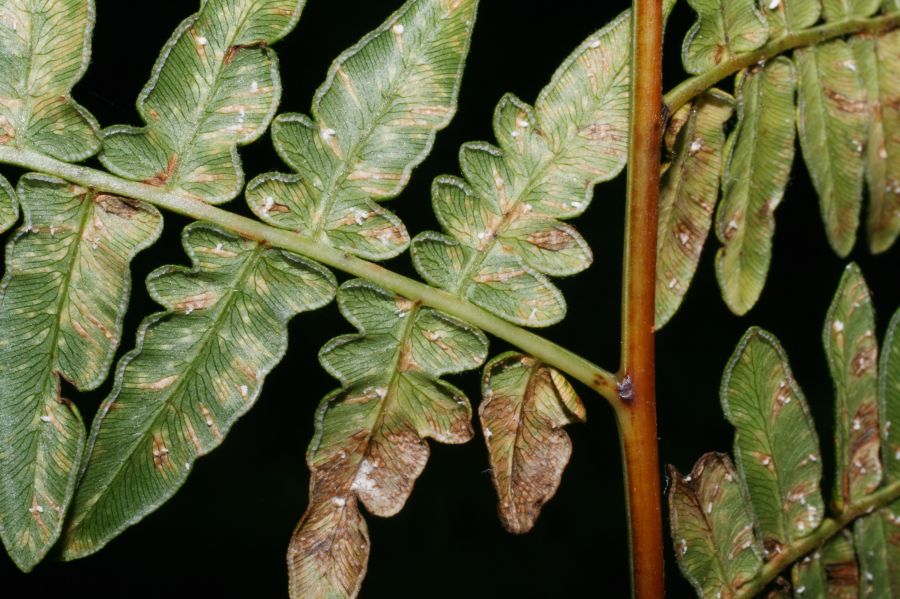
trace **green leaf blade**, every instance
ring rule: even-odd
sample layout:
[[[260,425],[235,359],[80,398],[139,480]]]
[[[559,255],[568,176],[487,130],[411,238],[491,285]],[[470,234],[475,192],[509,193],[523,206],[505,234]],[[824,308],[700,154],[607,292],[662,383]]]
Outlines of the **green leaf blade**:
[[[900,96],[900,29],[870,37],[858,36],[851,41],[861,78],[865,84],[868,100],[868,141],[866,145],[866,179],[869,199],[867,224],[868,242],[871,253],[883,253],[895,243],[900,232],[900,104],[891,100]]]
[[[880,438],[877,393],[877,379],[878,347],[874,332],[875,318],[870,294],[860,269],[852,263],[846,269],[829,310],[823,333],[823,341],[828,359],[829,368],[836,390],[835,415],[836,469],[834,501],[839,512],[875,490],[881,481]]]
[[[163,222],[155,208],[137,202],[92,192],[52,177],[28,173],[19,182],[19,194],[26,220],[7,248],[7,269],[0,290],[0,425],[0,470],[11,474],[0,479],[0,532],[11,556],[20,568],[27,570],[40,561],[58,537],[72,493],[86,433],[77,409],[60,395],[60,377],[64,377],[81,390],[95,389],[105,378],[120,338],[130,285],[130,259],[157,239]]]
[[[402,509],[429,457],[428,437],[442,443],[464,443],[472,437],[471,406],[462,392],[438,378],[443,374],[477,368],[486,358],[487,340],[481,332],[436,311],[357,279],[342,285],[337,298],[343,315],[360,330],[358,334],[338,337],[325,346],[319,356],[324,367],[343,382],[343,387],[328,395],[320,405],[316,419],[316,432],[306,457],[311,474],[309,506],[295,532],[288,550],[291,596],[311,599],[356,596],[364,576],[369,552],[368,532],[358,510],[358,500],[374,515],[390,517]]]
[[[742,315],[751,309],[760,296],[770,264],[775,210],[782,200],[794,155],[794,95],[796,79],[795,68],[787,58],[779,57],[762,68],[742,74],[737,81],[738,124],[726,143],[726,162],[722,180],[723,196],[716,214],[716,234],[723,246],[716,255],[716,273],[725,301],[734,313]]]
[[[675,159],[663,175],[659,204],[659,230],[657,247],[658,275],[656,286],[656,329],[662,328],[677,311],[696,271],[702,249],[711,226],[714,208],[718,198],[722,157],[725,142],[724,125],[733,113],[733,97],[713,89],[690,107],[688,119],[679,133],[676,142]]]
[[[479,415],[490,459],[492,480],[499,496],[499,511],[502,523],[509,532],[523,535],[532,529],[543,505],[555,494],[572,451],[571,441],[563,428],[567,424],[585,422],[586,416],[585,407],[567,380],[557,371],[532,358],[514,353],[505,353],[486,364],[482,384],[483,400],[479,408]]]
[[[138,99],[138,110],[146,125],[142,128],[116,126],[104,130],[104,148],[99,158],[108,169],[120,176],[149,183],[192,198],[215,204],[233,199],[243,187],[243,173],[236,147],[256,140],[267,128],[280,101],[281,87],[277,58],[269,46],[289,32],[297,22],[305,0],[207,0],[199,11],[181,23],[165,46],[153,70],[152,77]]]
[[[96,120],[71,98],[71,88],[81,79],[90,58],[90,40],[94,22],[94,4],[92,0],[64,0],[48,3],[37,0],[14,0],[0,5],[0,144],[35,150],[69,162],[84,160],[100,150],[100,137]]]
[[[429,154],[438,132],[446,127],[455,115],[463,68],[467,57],[478,4],[478,0],[409,0],[379,27],[337,58],[313,101],[312,118],[297,114],[279,115],[273,126],[273,140],[280,157],[297,172],[295,177],[268,173],[250,183],[247,200],[254,213],[268,224],[297,231],[364,258],[380,260],[396,256],[407,249],[410,237],[400,220],[376,203],[397,196],[409,181],[412,172]]]
[[[824,516],[824,506],[819,487],[822,474],[821,455],[815,430],[806,402],[792,375],[783,349],[773,335],[752,327],[740,342],[726,369],[721,388],[722,407],[728,420],[736,428],[734,452],[739,471],[747,484],[750,500],[757,518],[767,555],[813,532]]]
[[[800,49],[794,54],[799,73],[797,122],[801,147],[814,186],[819,196],[820,208],[829,242],[834,250],[843,258],[850,252],[855,242],[860,217],[864,176],[864,151],[867,138],[869,117],[865,91],[851,46],[841,39],[812,48]]]
[[[113,391],[103,404],[91,432],[91,452],[73,506],[72,518],[64,535],[63,558],[74,559],[97,551],[116,535],[154,510],[184,483],[195,460],[219,446],[231,426],[251,407],[259,395],[265,377],[282,358],[286,349],[286,322],[299,312],[319,308],[332,300],[336,283],[329,271],[302,258],[246,240],[209,225],[197,223],[186,228],[183,234],[184,245],[195,267],[162,267],[147,279],[152,296],[168,310],[146,318],[139,331],[137,347],[120,362]]]
[[[687,34],[682,47],[682,58],[685,70],[692,74],[699,74],[710,69],[734,55],[754,50],[762,46],[769,39],[769,31],[766,19],[757,9],[754,0],[688,0],[688,4],[698,13],[698,19]]]
[[[668,495],[672,537],[676,550],[676,558],[683,573],[703,598],[730,597],[762,569],[762,548],[755,536],[752,514],[737,474],[728,455],[711,453],[701,457],[688,476],[684,477],[672,466],[668,466],[669,490]]]

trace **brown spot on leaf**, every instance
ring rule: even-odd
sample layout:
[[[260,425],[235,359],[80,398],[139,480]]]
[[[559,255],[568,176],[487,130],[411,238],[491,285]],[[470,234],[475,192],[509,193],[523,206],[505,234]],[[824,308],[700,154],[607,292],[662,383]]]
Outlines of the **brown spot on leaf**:
[[[207,42],[206,38],[199,34],[195,27],[191,26],[189,29],[190,34],[193,40],[194,46],[196,52],[201,59],[205,59],[206,55],[206,48]]]
[[[722,62],[728,54],[725,45],[719,43],[716,44],[713,59],[716,64],[718,64]]]
[[[529,243],[539,248],[555,252],[562,251],[570,247],[573,243],[572,237],[564,231],[555,227],[529,234],[527,239]]]
[[[205,309],[214,304],[217,298],[212,292],[207,291],[201,293],[186,297],[172,306],[175,311],[182,312],[189,314],[194,311]]]
[[[867,103],[864,101],[855,100],[851,99],[837,91],[826,87],[824,91],[825,94],[840,111],[851,113],[864,113],[868,111]]]
[[[98,208],[109,214],[111,214],[126,220],[130,220],[143,211],[143,206],[139,201],[112,195],[102,194],[94,197],[94,202]]]
[[[843,596],[838,589],[842,587],[856,589],[859,585],[859,573],[857,564],[855,560],[843,561],[845,562],[827,563],[824,566],[827,582],[831,591],[831,596]]]
[[[142,383],[138,385],[139,388],[154,391],[158,391],[168,387],[178,379],[178,375],[170,375],[172,376],[165,377],[156,381]]]
[[[171,464],[169,456],[169,449],[166,447],[163,438],[154,433],[152,443],[152,447],[151,451],[154,465],[158,470],[162,471],[167,466]]]
[[[857,378],[868,374],[873,370],[877,356],[877,350],[875,346],[869,346],[861,349],[854,357],[852,361],[852,373]]]
[[[153,186],[164,186],[175,170],[177,166],[177,155],[174,154],[169,157],[167,164],[166,169],[150,178],[143,181],[145,184]]]

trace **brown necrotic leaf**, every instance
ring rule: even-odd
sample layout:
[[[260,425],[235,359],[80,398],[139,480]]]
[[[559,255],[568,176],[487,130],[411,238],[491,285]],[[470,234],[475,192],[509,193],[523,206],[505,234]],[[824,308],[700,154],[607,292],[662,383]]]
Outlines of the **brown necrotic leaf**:
[[[762,548],[755,536],[751,510],[740,481],[729,456],[718,453],[707,453],[697,462],[689,476],[684,477],[672,466],[667,467],[670,485],[668,495],[672,536],[679,567],[702,598],[718,599],[730,597],[758,573],[762,565]]]
[[[478,411],[490,458],[492,479],[499,496],[499,512],[501,520],[508,531],[519,534],[527,532],[533,527],[542,507],[555,493],[572,450],[571,442],[563,427],[567,424],[586,421],[586,410],[567,380],[557,371],[532,358],[515,353],[505,353],[486,365],[482,385],[483,401]]]

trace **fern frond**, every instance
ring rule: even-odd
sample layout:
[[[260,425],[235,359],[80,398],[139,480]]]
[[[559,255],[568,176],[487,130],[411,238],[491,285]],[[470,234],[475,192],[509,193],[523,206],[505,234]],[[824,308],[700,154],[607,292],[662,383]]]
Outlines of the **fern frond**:
[[[687,476],[682,476],[674,466],[668,465],[667,473],[671,485],[668,498],[674,547],[683,573],[702,597],[722,596],[722,589],[736,589],[758,574],[763,564],[763,547],[754,534],[754,521],[738,474],[728,454],[708,453],[701,457]]]
[[[889,250],[900,234],[900,166],[898,145],[900,120],[896,99],[900,50],[900,33],[895,28],[899,14],[892,1],[884,4],[887,16],[875,17],[879,2],[834,0],[825,3],[825,24],[819,24],[821,3],[811,0],[780,0],[759,3],[759,11],[751,1],[728,2],[697,0],[691,3],[700,16],[685,40],[683,59],[686,70],[699,74],[695,82],[729,64],[736,64],[735,94],[738,100],[738,121],[724,150],[726,156],[716,230],[723,247],[716,258],[717,275],[725,302],[734,313],[743,315],[755,305],[764,286],[770,264],[775,209],[783,198],[792,164],[795,121],[805,162],[816,190],[828,241],[838,255],[847,256],[856,243],[865,186],[869,197],[867,229],[869,249],[874,253]],[[657,316],[657,328],[663,327],[677,309],[697,267],[692,256],[700,253],[705,235],[701,226],[695,241],[680,228],[683,222],[666,218],[659,223],[659,239],[685,238],[692,244],[682,252],[660,243],[657,261],[667,267],[659,270],[657,285],[662,310]],[[663,180],[663,199],[671,190],[709,184],[703,170],[667,173]],[[677,133],[680,123],[672,119],[670,137]],[[842,41],[840,34],[855,33],[862,24],[862,31]],[[668,266],[677,257],[678,269]]]
[[[756,303],[762,291],[771,258],[771,249],[774,232],[774,212],[783,197],[794,155],[794,97],[796,85],[796,72],[793,63],[785,58],[778,58],[760,69],[742,73],[736,82],[738,123],[725,145],[726,160],[722,180],[723,197],[716,214],[716,234],[723,246],[716,255],[716,274],[725,300],[731,310],[738,314],[744,314]]]
[[[41,0],[14,0],[0,5],[0,144],[39,151],[61,160],[73,162],[83,160],[95,154],[100,148],[99,126],[93,116],[71,98],[71,89],[83,76],[90,58],[90,42],[95,13],[93,0],[61,0],[49,3]]]
[[[674,153],[674,158],[663,175],[659,200],[658,275],[656,287],[656,328],[661,328],[676,312],[692,280],[711,225],[718,194],[725,136],[724,126],[734,112],[734,98],[715,88],[673,117],[673,122],[680,125],[669,129],[666,136],[676,136],[669,144]]]
[[[429,456],[425,437],[444,443],[464,443],[472,437],[470,404],[462,392],[439,379],[441,375],[478,368],[487,355],[487,340],[479,330],[360,280],[343,284],[337,297],[343,315],[359,329],[360,334],[337,337],[320,351],[320,361],[344,386],[323,399],[316,416],[316,431],[306,459],[312,473],[309,506],[292,539],[288,554],[292,597],[309,598],[354,597],[360,588],[369,552],[368,533],[356,502],[360,500],[371,513],[384,517],[395,515],[404,505]]]
[[[855,243],[862,204],[864,166],[863,159],[868,127],[868,104],[850,44],[837,40],[817,47],[801,49],[796,52],[794,58],[798,72],[798,104],[797,121],[800,143],[809,173],[819,197],[820,210],[830,244],[837,254],[845,258]]]
[[[141,128],[122,125],[105,129],[101,161],[107,169],[122,177],[147,182],[192,198],[216,204],[233,199],[243,189],[244,177],[236,147],[254,141],[264,133],[277,109],[281,93],[277,56],[269,46],[289,32],[297,22],[306,0],[206,0],[198,12],[182,22],[164,47],[154,67],[150,80],[139,96],[137,108],[146,125]]]
[[[628,12],[623,14],[580,45],[558,70],[533,107],[508,94],[501,100],[494,114],[494,130],[500,148],[484,143],[468,143],[460,149],[460,162],[465,179],[439,177],[432,187],[434,211],[448,235],[429,232],[417,236],[412,245],[413,264],[427,281],[519,325],[546,326],[562,320],[566,309],[563,296],[545,275],[568,275],[584,270],[592,261],[591,249],[573,227],[559,221],[582,214],[592,198],[594,184],[615,177],[625,165],[628,139],[630,30]]]
[[[82,475],[63,542],[63,558],[74,559],[95,552],[124,529],[140,520],[176,492],[186,479],[195,460],[218,446],[235,421],[254,405],[267,375],[283,356],[287,346],[287,321],[295,315],[327,305],[334,296],[336,283],[329,270],[293,254],[263,246],[207,224],[196,223],[183,230],[183,244],[194,265],[191,269],[175,266],[162,267],[148,277],[149,292],[166,310],[146,318],[138,331],[136,348],[122,359],[117,370],[115,386],[102,405],[92,427],[89,456]]]
[[[766,19],[757,9],[755,0],[688,0],[688,4],[697,12],[699,18],[686,35],[682,49],[682,59],[686,71],[692,74],[699,74],[726,60],[734,55],[751,51],[761,47],[769,39],[769,30]]]
[[[874,491],[882,480],[878,423],[877,382],[878,347],[874,332],[875,317],[870,295],[860,269],[852,263],[845,271],[827,316],[823,332],[823,342],[828,360],[829,370],[836,389],[835,414],[836,476],[832,496],[837,511]]]
[[[728,459],[711,453],[701,459],[690,476],[683,478],[670,466],[672,481],[669,494],[673,539],[680,567],[702,597],[753,597],[781,573],[791,569],[794,596],[855,596],[894,597],[900,588],[900,433],[891,424],[900,413],[900,309],[895,313],[888,330],[879,366],[871,300],[859,268],[852,264],[846,269],[826,319],[823,339],[836,391],[836,472],[832,501],[834,516],[827,519],[819,486],[823,474],[818,442],[807,404],[789,369],[787,359],[775,336],[754,327],[743,337],[726,369],[721,388],[723,410],[736,429],[734,453],[738,464],[736,475],[707,465]],[[750,554],[758,542],[764,549],[762,561]]]
[[[865,85],[868,104],[868,140],[866,146],[866,179],[869,200],[867,226],[869,248],[872,253],[884,252],[892,246],[900,235],[900,140],[900,104],[896,100],[900,95],[900,29],[878,36],[858,36],[852,40],[854,57]]]
[[[386,259],[404,252],[409,244],[409,236],[401,220],[375,202],[394,198],[407,184],[412,170],[429,154],[437,132],[447,126],[455,114],[462,73],[469,48],[478,0],[410,0],[376,29],[338,57],[314,98],[311,118],[298,114],[280,114],[273,127],[273,140],[280,157],[297,172],[289,175],[272,173],[255,178],[247,188],[247,202],[258,218],[275,226],[292,230],[367,259]]]
[[[60,376],[80,390],[94,389],[104,381],[122,333],[122,322],[129,297],[131,258],[155,241],[162,229],[162,219],[156,208],[131,200],[97,193],[49,176],[28,174],[19,181],[19,195],[26,219],[7,247],[7,267],[0,289],[0,439],[0,532],[10,555],[24,571],[38,563],[58,538],[73,491],[86,433],[77,409],[60,394]]]
[[[767,556],[779,553],[783,548],[808,535],[820,524],[824,516],[824,504],[819,488],[822,475],[821,453],[814,425],[805,400],[790,370],[784,351],[775,336],[759,329],[751,329],[740,342],[725,371],[721,391],[722,408],[727,419],[736,428],[734,453],[740,475],[746,481],[750,503],[753,509]]]

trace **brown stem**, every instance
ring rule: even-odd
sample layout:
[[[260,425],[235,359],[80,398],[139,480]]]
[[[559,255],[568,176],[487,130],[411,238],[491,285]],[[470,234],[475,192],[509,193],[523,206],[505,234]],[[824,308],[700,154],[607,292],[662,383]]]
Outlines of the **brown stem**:
[[[658,599],[664,595],[664,575],[660,472],[657,443],[655,392],[654,329],[657,229],[657,208],[659,184],[660,144],[662,125],[662,0],[633,0],[633,53],[631,122],[623,293],[623,341],[618,403],[616,411],[623,453],[629,521],[633,597],[640,599]]]

